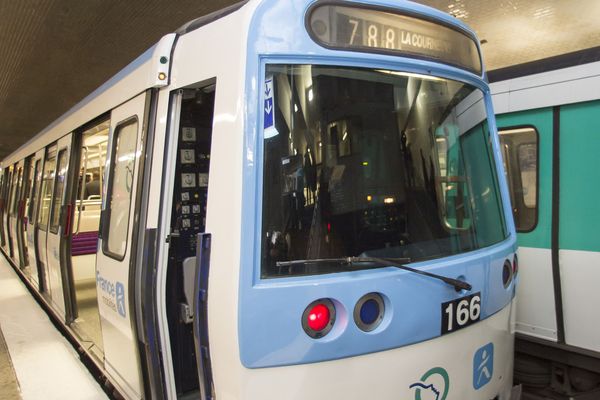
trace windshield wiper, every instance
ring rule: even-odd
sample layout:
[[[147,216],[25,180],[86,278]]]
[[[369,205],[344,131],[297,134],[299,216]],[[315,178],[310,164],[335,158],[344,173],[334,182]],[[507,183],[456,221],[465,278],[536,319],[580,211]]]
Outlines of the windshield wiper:
[[[336,263],[346,266],[353,267],[357,264],[370,263],[378,264],[372,268],[393,267],[440,280],[452,286],[457,290],[471,290],[472,286],[468,283],[463,281],[432,273],[409,267],[403,264],[412,261],[408,258],[390,258],[368,257],[345,257],[341,258],[316,259],[306,260],[301,260],[281,261],[275,262],[278,267],[290,266],[302,264],[313,264]]]

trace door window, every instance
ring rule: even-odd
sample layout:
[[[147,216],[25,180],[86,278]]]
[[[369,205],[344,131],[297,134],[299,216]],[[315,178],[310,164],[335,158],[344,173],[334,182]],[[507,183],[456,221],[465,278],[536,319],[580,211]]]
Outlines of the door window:
[[[532,231],[537,223],[538,175],[538,135],[536,130],[532,127],[500,130],[499,135],[503,150],[502,154],[504,159],[505,172],[510,191],[513,214],[517,231],[526,232]]]
[[[57,234],[60,221],[60,212],[62,204],[62,200],[66,174],[68,165],[67,150],[64,149],[59,152],[56,173],[56,179],[54,187],[54,191],[52,205],[52,210],[50,228],[50,232]]]
[[[42,177],[37,175],[40,174],[40,168],[41,160],[39,159],[35,161],[35,165],[33,174],[31,177],[32,182],[32,186],[30,194],[28,210],[27,214],[29,223],[32,224],[34,223],[35,209],[36,211],[37,203],[39,186],[39,182]]]
[[[40,230],[46,231],[49,218],[53,185],[56,162],[56,158],[55,154],[49,154],[44,166],[44,170],[42,180],[41,198],[40,207],[38,215],[38,225]]]
[[[109,219],[103,242],[103,250],[106,255],[119,259],[123,259],[126,252],[128,234],[130,210],[134,180],[135,164],[139,155],[136,151],[138,126],[137,119],[133,118],[117,126],[114,136],[109,182],[109,189],[107,205]]]

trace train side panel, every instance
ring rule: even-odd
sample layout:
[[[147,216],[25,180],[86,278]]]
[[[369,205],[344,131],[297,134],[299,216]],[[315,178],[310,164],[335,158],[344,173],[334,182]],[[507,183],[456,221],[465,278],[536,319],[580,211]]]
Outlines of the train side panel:
[[[559,224],[560,228],[559,241],[560,247],[559,256],[566,343],[573,346],[600,352],[600,318],[594,306],[600,304],[600,292],[597,285],[600,280],[600,235],[597,230],[600,225],[600,184],[600,170],[598,166],[598,150],[600,146],[600,101],[560,106],[560,209]]]

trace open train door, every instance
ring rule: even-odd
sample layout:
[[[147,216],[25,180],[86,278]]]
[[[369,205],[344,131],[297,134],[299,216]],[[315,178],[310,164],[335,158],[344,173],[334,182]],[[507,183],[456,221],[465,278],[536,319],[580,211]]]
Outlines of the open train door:
[[[97,271],[96,275],[99,309],[104,347],[105,365],[106,369],[118,382],[120,387],[130,398],[140,398],[142,393],[142,382],[140,374],[137,340],[134,334],[134,317],[130,311],[130,294],[133,288],[132,275],[133,267],[130,260],[135,260],[132,249],[136,196],[136,192],[143,135],[142,131],[147,94],[143,93],[113,110],[110,119],[110,133],[108,145],[107,166],[105,170],[104,191],[97,259]]]
[[[13,172],[13,176],[11,200],[8,211],[9,219],[9,234],[12,244],[12,250],[11,255],[13,260],[17,266],[22,267],[23,265],[23,256],[22,243],[19,242],[19,230],[22,226],[19,221],[21,216],[21,197],[24,169],[24,159],[15,164]]]
[[[70,318],[71,313],[70,306],[70,301],[65,301],[65,292],[68,288],[68,281],[66,265],[66,243],[71,227],[72,204],[66,204],[67,198],[67,181],[73,134],[69,134],[58,140],[57,145],[56,165],[50,207],[50,211],[47,235],[46,250],[48,278],[52,303],[60,312],[63,317]]]
[[[6,191],[8,175],[8,170],[9,169],[5,168],[0,171],[1,175],[0,176],[0,247],[5,248],[6,239],[5,234],[4,213],[6,201]]]
[[[12,236],[14,239],[14,254],[15,262],[22,268],[26,267],[27,263],[27,249],[25,241],[24,224],[26,200],[27,184],[28,176],[29,172],[30,158],[26,158],[17,163],[17,185],[13,210],[11,217],[11,228],[13,231]]]
[[[12,258],[13,256],[13,252],[12,239],[10,233],[10,207],[12,202],[12,198],[14,189],[14,182],[13,178],[14,170],[13,166],[8,166],[5,171],[6,171],[5,177],[6,181],[5,196],[6,194],[5,203],[3,208],[2,219],[3,228],[5,235],[5,241],[3,247],[7,255]]]
[[[37,222],[38,208],[43,172],[43,168],[45,153],[45,149],[41,149],[35,154],[33,159],[34,167],[33,175],[31,178],[33,182],[27,212],[27,220],[26,239],[28,251],[28,257],[30,273],[34,283],[41,291],[45,289],[43,275],[39,273],[39,266],[38,261],[39,257],[37,243],[36,239],[38,226]]]

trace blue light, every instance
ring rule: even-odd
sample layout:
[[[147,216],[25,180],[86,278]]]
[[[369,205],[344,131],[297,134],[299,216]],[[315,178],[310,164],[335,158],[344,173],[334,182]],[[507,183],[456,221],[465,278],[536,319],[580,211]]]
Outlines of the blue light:
[[[512,267],[508,261],[504,263],[502,273],[502,277],[504,286],[507,287],[509,284],[511,279]]]
[[[360,310],[360,318],[362,322],[366,325],[370,325],[374,323],[378,318],[380,314],[380,310],[379,305],[377,301],[373,299],[368,299],[370,300],[365,301]]]

